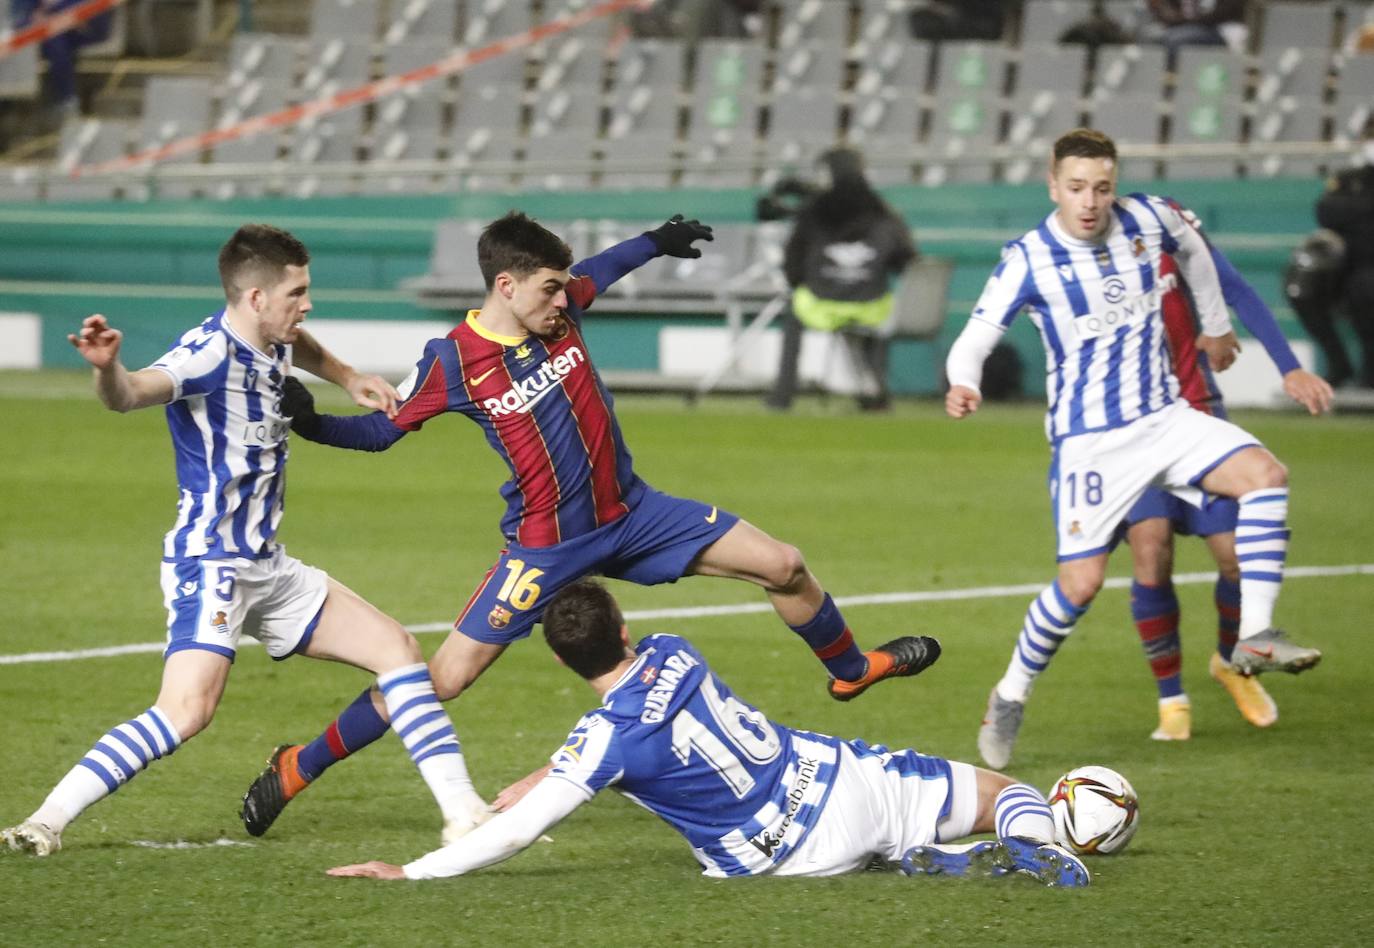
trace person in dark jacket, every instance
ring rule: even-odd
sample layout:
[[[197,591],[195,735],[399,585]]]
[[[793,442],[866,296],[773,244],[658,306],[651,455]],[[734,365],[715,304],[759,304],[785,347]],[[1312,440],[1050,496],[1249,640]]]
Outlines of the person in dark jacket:
[[[1374,387],[1374,162],[1341,171],[1330,179],[1314,210],[1321,229],[1313,234],[1295,251],[1284,280],[1286,296],[1310,337],[1320,346],[1326,361],[1325,376],[1333,386],[1354,382],[1365,387]],[[1362,363],[1358,370],[1348,355],[1335,327],[1336,311],[1343,306],[1350,319],[1362,351]]]
[[[789,306],[783,316],[784,344],[777,385],[767,401],[770,407],[787,410],[795,396],[802,329],[806,328],[840,332],[859,366],[870,376],[870,391],[858,397],[860,407],[869,411],[887,408],[890,399],[887,383],[888,338],[872,331],[888,319],[893,305],[892,286],[895,277],[918,255],[907,224],[873,189],[864,175],[861,156],[852,149],[839,148],[829,151],[820,159],[830,175],[830,186],[803,205],[785,249],[784,273],[793,290]]]

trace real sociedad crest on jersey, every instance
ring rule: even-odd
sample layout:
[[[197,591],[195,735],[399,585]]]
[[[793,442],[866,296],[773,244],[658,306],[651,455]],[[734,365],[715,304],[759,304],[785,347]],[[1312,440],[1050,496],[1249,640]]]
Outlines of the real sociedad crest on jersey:
[[[1144,239],[1140,236],[1136,236],[1132,243],[1132,249],[1134,257],[1139,257],[1146,253],[1147,248]]]
[[[488,618],[489,624],[493,629],[502,629],[507,627],[512,617],[512,612],[503,606],[498,604],[491,611]]]

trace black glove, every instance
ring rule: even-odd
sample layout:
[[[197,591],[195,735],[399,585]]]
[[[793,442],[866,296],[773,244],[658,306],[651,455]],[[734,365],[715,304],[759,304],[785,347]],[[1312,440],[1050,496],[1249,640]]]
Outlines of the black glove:
[[[654,242],[659,254],[682,258],[698,258],[702,256],[701,250],[692,246],[693,241],[701,239],[713,241],[712,228],[695,220],[684,220],[683,215],[676,214],[662,226],[644,233]]]
[[[284,380],[280,413],[290,419],[291,430],[309,439],[319,432],[321,420],[315,409],[313,394],[296,377],[288,375]]]

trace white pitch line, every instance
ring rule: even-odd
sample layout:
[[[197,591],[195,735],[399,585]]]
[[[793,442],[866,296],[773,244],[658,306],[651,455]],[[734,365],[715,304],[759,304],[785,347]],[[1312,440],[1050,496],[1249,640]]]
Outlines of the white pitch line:
[[[1034,595],[1045,589],[1045,582],[1028,584],[872,594],[834,598],[840,607],[968,600]],[[0,666],[42,662],[57,662],[163,651],[164,641],[68,651],[40,652],[0,656]],[[633,621],[675,618],[687,619],[772,612],[772,606],[765,602],[631,611],[625,612],[625,619]],[[1333,566],[1291,567],[1285,571],[1285,579],[1337,577],[1355,575],[1374,575],[1374,563]],[[1217,576],[1214,572],[1176,574],[1173,578],[1174,585],[1187,585],[1213,582]],[[409,625],[406,629],[413,634],[449,631],[453,625],[448,622]],[[1106,579],[1104,589],[1128,588],[1132,581],[1127,576]],[[240,641],[240,647],[259,645],[256,640],[244,636]]]

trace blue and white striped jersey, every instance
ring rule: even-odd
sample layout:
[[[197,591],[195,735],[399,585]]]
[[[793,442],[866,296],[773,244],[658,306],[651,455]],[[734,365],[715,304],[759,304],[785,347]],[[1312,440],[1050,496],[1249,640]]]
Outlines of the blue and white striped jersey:
[[[289,424],[280,414],[283,380],[288,369],[286,346],[272,345],[270,354],[261,352],[236,334],[222,311],[182,335],[177,345],[151,366],[171,376],[176,390],[165,411],[175,450],[179,495],[177,522],[164,538],[164,560],[174,561],[192,558],[261,558],[271,555],[283,508]]]
[[[584,716],[554,758],[551,775],[571,782],[589,796],[612,785],[671,825],[687,839],[708,876],[763,874],[790,854],[810,832],[827,801],[839,760],[839,739],[791,729],[768,720],[762,713],[734,696],[706,665],[704,658],[689,641],[673,635],[652,635],[637,643],[638,660],[607,693],[602,706]]]
[[[1048,412],[1045,427],[1051,441],[1078,434],[1120,427],[1174,402],[1180,390],[1172,369],[1161,316],[1161,298],[1171,285],[1172,277],[1160,278],[1162,254],[1174,256],[1193,294],[1203,329],[1208,335],[1222,335],[1231,328],[1217,272],[1206,242],[1175,208],[1162,198],[1134,193],[1113,203],[1111,223],[1099,241],[1081,241],[1067,234],[1052,212],[1040,226],[1006,245],[1000,262],[984,289],[971,316],[1005,330],[1020,311],[1026,309],[1041,335],[1046,354]]]

